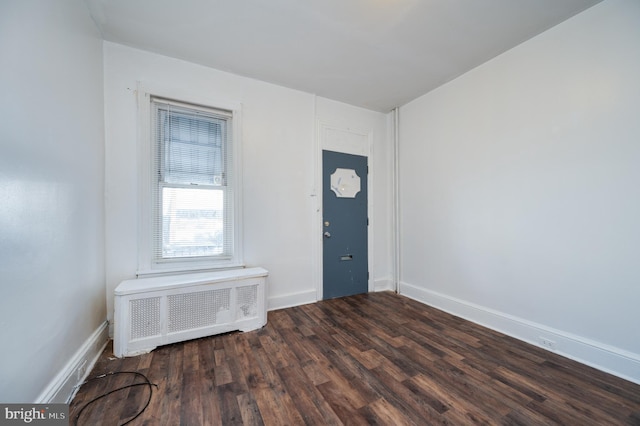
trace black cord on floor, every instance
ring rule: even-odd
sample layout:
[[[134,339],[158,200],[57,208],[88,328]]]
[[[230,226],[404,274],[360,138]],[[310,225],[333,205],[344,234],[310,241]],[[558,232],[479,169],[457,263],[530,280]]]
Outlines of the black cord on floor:
[[[143,408],[133,417],[120,425],[123,426],[133,421],[143,413],[149,405],[151,400],[153,386],[158,387],[156,384],[150,382],[150,381],[144,374],[133,371],[122,371],[120,372],[112,372],[100,375],[89,379],[84,382],[83,385],[89,382],[105,378],[112,375],[121,374],[132,374],[144,378],[145,382],[131,384],[114,389],[98,396],[86,403],[78,412],[74,420],[74,424],[77,425],[80,416],[86,408],[98,400],[118,391],[129,388],[139,386],[149,386],[149,397]]]

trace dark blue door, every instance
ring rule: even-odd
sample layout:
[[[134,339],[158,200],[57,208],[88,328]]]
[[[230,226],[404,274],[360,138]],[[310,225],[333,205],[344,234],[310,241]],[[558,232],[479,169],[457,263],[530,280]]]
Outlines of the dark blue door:
[[[328,299],[368,292],[368,274],[367,233],[368,222],[367,213],[367,157],[324,150],[323,156],[323,298]]]

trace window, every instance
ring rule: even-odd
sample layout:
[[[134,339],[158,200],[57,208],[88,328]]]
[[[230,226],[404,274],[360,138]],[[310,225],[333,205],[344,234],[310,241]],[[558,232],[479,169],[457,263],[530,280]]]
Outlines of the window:
[[[150,207],[142,209],[143,215],[149,215],[150,219],[143,217],[141,223],[149,232],[141,249],[149,252],[141,257],[140,270],[182,270],[205,269],[226,266],[235,266],[239,263],[237,222],[236,183],[233,157],[234,147],[234,113],[230,110],[215,109],[152,96],[148,96],[146,101],[150,108],[149,115],[148,150],[149,160],[148,197]]]

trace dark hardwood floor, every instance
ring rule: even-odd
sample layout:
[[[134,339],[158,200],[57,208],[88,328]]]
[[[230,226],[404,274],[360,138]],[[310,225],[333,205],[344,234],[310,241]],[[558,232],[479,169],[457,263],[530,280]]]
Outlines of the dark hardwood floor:
[[[161,347],[148,354],[116,360],[108,346],[89,377],[108,372],[133,371],[144,373],[155,385],[148,408],[131,425],[338,425],[342,424],[423,425],[450,424],[595,425],[640,424],[640,386],[607,374],[389,292],[354,296],[269,312],[267,326],[260,331],[227,334]],[[120,425],[135,415],[148,401],[149,386],[136,386],[116,392],[96,402],[83,411],[77,425]],[[125,385],[143,382],[143,378],[128,374],[116,374],[84,384],[72,402],[70,412],[73,425],[80,407],[96,396]]]

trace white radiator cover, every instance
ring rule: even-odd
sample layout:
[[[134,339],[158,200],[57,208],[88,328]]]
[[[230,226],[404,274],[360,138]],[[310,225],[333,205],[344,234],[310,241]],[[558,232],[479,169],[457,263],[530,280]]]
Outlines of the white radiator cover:
[[[115,290],[114,343],[114,353],[117,357],[132,356],[148,352],[159,346],[236,330],[249,331],[263,327],[266,323],[266,278],[269,272],[262,267],[136,279],[123,281]]]

